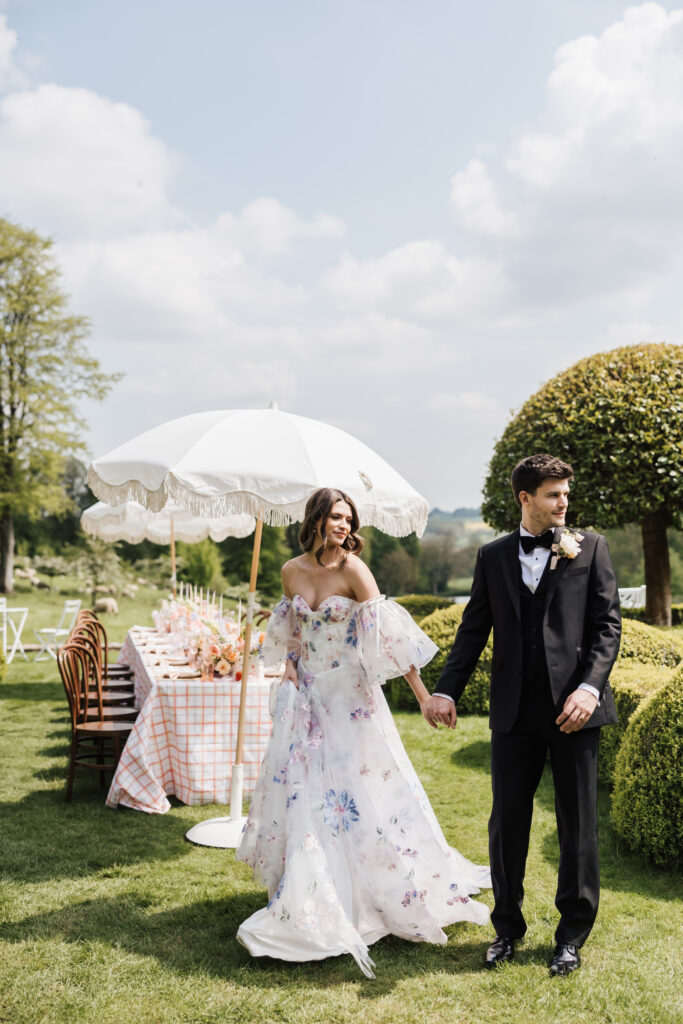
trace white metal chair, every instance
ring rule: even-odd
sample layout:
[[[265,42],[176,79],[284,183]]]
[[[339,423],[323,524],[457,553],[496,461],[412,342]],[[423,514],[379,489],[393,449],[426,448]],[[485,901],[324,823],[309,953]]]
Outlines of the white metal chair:
[[[9,665],[17,653],[21,653],[25,660],[28,660],[21,639],[22,633],[29,611],[28,607],[7,607],[7,599],[3,597],[0,601],[0,631],[2,646],[2,650],[5,660]],[[11,645],[8,653],[9,640],[11,639]],[[11,629],[11,637],[7,633]]]
[[[646,585],[639,586],[641,587],[627,588],[619,588],[619,597],[621,606],[634,609],[646,607]]]
[[[9,652],[6,656],[7,664],[11,663],[16,654],[20,653],[26,662],[29,660],[22,643],[22,634],[29,612],[29,607],[12,607],[6,609],[7,625],[11,628],[13,636],[11,646]]]
[[[81,600],[66,600],[58,625],[54,628],[48,627],[33,631],[41,646],[34,660],[44,660],[50,656],[56,660],[58,647],[67,640],[74,626],[81,604]]]

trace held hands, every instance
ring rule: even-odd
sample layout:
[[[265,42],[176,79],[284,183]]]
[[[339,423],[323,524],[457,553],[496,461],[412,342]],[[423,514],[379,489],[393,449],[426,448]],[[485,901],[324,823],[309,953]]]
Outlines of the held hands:
[[[598,703],[597,698],[586,689],[577,689],[570,694],[565,703],[563,710],[556,720],[556,724],[560,726],[560,731],[567,733],[578,731],[588,722]]]
[[[438,696],[432,696],[420,704],[422,714],[426,720],[433,728],[437,728],[440,723],[450,728],[455,729],[457,721],[457,713],[455,705],[452,701],[444,697]]]

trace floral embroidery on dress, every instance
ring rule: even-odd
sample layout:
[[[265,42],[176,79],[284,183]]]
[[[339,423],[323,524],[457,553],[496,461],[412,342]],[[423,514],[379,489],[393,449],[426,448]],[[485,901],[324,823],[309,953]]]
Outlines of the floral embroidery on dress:
[[[367,708],[358,707],[350,713],[350,719],[355,721],[361,718],[370,719],[371,717],[371,713]]]
[[[404,907],[408,907],[414,902],[419,902],[423,903],[427,890],[418,890],[414,889],[411,891],[406,891],[401,902]]]
[[[358,645],[358,638],[357,617],[354,613],[350,618],[347,629],[345,643],[352,648],[356,648]]]
[[[337,835],[341,827],[344,831],[348,831],[353,823],[359,820],[360,816],[353,798],[346,790],[342,791],[337,795],[334,789],[329,789],[324,796],[324,812],[323,821],[332,828],[333,833]]]
[[[270,909],[279,899],[282,892],[284,886],[285,878],[284,873],[273,895],[267,904],[267,909]]]

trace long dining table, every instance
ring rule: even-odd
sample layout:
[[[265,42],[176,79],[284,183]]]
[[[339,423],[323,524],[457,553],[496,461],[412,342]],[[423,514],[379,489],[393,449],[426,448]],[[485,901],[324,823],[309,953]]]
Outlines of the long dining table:
[[[218,677],[208,682],[192,676],[190,667],[174,666],[165,659],[164,636],[140,627],[132,627],[122,646],[119,661],[130,665],[134,677],[136,703],[139,713],[125,746],[111,784],[106,801],[108,807],[124,806],[149,813],[166,813],[171,807],[168,797],[172,795],[185,804],[229,803],[231,774],[236,744],[241,685],[233,677]],[[271,678],[260,678],[254,673],[248,680],[243,754],[245,795],[252,794],[271,731],[269,704]]]

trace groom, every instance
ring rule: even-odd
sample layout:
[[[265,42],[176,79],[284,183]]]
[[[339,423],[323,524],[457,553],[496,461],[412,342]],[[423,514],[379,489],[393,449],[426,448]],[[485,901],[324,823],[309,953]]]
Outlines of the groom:
[[[493,806],[489,826],[489,850],[495,906],[491,918],[497,937],[486,953],[485,966],[494,967],[513,958],[516,942],[527,931],[522,911],[524,877],[534,798],[549,750],[554,784],[560,855],[556,906],[560,914],[550,966],[551,975],[565,976],[580,966],[579,950],[591,931],[598,910],[599,884],[597,829],[597,766],[599,726],[618,721],[608,678],[619,649],[621,626],[617,585],[604,536],[563,530],[573,468],[550,455],[533,455],[521,461],[512,471],[511,486],[522,516],[519,529],[482,547],[478,553],[470,599],[433,696],[422,707],[428,722],[456,728],[456,706],[493,628],[490,711]]]

